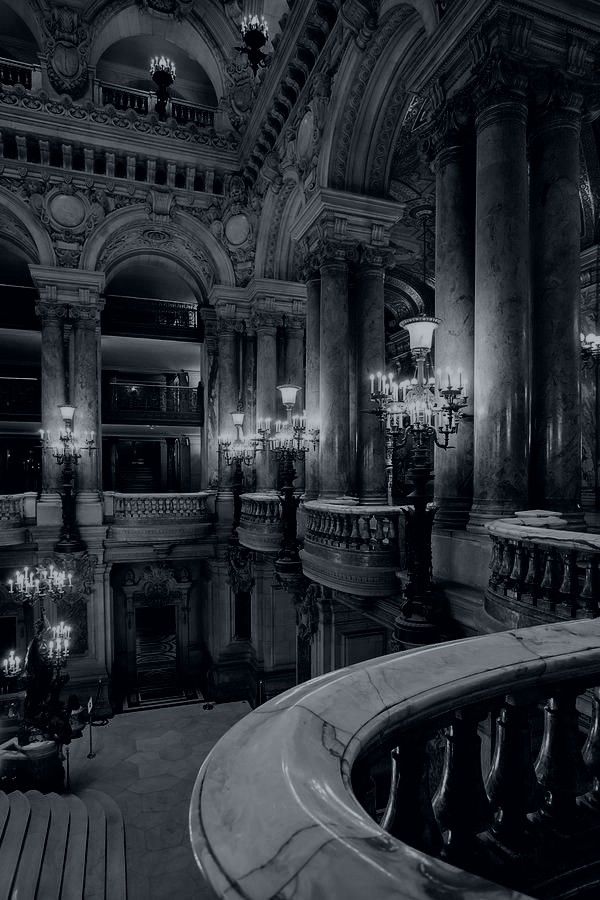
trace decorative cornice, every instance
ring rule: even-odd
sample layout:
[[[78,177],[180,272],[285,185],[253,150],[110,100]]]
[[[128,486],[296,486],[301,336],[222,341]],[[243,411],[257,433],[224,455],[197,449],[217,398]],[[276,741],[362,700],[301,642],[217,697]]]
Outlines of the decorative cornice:
[[[306,249],[310,251],[314,243],[319,239],[370,244],[385,247],[389,241],[389,231],[402,218],[404,204],[372,197],[327,189],[319,189],[313,196],[294,223],[291,230],[292,241],[300,241],[307,235],[310,244]]]

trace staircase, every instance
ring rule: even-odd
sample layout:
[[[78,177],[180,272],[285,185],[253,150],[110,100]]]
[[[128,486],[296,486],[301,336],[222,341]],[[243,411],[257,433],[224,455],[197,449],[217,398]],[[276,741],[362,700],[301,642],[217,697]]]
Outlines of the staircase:
[[[43,794],[37,791],[0,793],[0,900],[127,900],[124,826],[121,811],[112,798],[100,792],[89,789],[74,795]]]

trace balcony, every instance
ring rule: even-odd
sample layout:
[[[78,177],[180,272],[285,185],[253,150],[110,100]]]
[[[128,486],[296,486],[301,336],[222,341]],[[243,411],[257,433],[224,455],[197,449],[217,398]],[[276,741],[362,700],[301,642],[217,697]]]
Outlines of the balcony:
[[[555,624],[490,635],[382,657],[325,675],[294,688],[251,712],[220,740],[200,767],[190,805],[191,842],[198,866],[218,897],[256,900],[275,896],[306,900],[316,897],[377,898],[468,900],[575,896],[590,900],[598,895],[600,734],[600,633],[600,620]],[[589,686],[594,694],[579,701],[592,716],[580,733],[575,699]],[[430,738],[443,739],[443,760],[433,765]],[[495,733],[493,752],[485,723],[492,722]]]
[[[0,84],[11,86],[20,85],[29,90],[41,87],[41,66],[35,65],[4,58],[0,58]]]
[[[109,540],[128,542],[139,542],[163,540],[168,542],[177,539],[198,539],[208,535],[212,529],[213,515],[209,507],[209,499],[213,496],[209,492],[133,494],[105,491],[103,495],[104,499],[104,520],[110,526],[107,536]]]
[[[27,492],[20,494],[0,495],[0,546],[12,546],[24,543],[26,539],[26,527],[36,524],[37,492]]]
[[[102,318],[102,331],[107,334],[127,336],[148,336],[163,339],[189,341],[203,341],[202,321],[198,317],[197,306],[173,301],[108,295]]]
[[[487,526],[492,542],[491,574],[485,597],[485,610],[496,620],[507,626],[527,625],[576,618],[587,618],[598,616],[600,545],[600,536],[560,529],[561,520],[554,514],[535,511],[496,521]]]
[[[154,92],[122,87],[111,83],[96,81],[94,85],[94,95],[98,104],[104,106],[109,105],[120,111],[132,110],[139,115],[147,115],[154,112],[156,101],[156,96]],[[194,104],[184,100],[170,99],[167,104],[167,118],[171,118],[181,125],[192,124],[201,128],[213,128],[215,112],[212,108]]]
[[[272,492],[241,494],[241,507],[240,524],[237,531],[240,544],[248,549],[265,553],[277,553],[281,547],[282,536],[281,515],[281,504],[278,493]]]
[[[164,424],[202,426],[204,421],[203,394],[202,387],[169,386],[153,383],[121,382],[111,382],[108,386],[105,398],[103,420],[109,423],[159,423]]]
[[[36,422],[40,421],[41,413],[41,391],[40,380],[35,377],[24,377],[0,376],[0,420],[32,421]]]
[[[395,573],[402,567],[404,559],[404,524],[403,507],[383,506],[345,506],[310,500],[304,506],[306,518],[304,548],[301,555],[304,574],[310,579],[332,589],[363,597],[384,596],[396,593],[400,587]]]

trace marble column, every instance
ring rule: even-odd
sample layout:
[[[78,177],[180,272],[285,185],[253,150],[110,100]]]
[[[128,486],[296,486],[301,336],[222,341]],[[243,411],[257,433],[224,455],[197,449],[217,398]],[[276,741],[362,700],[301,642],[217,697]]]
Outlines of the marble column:
[[[277,328],[279,321],[275,315],[259,312],[254,317],[253,322],[256,332],[256,421],[270,418],[273,429],[277,413],[277,399],[276,395],[277,379]],[[277,468],[272,453],[268,449],[258,453],[256,460],[256,491],[274,490],[276,486]]]
[[[473,415],[475,253],[474,220],[474,159],[465,144],[454,143],[451,139],[440,149],[436,159],[436,287],[435,306],[436,314],[442,320],[435,333],[435,365],[444,378],[449,371],[454,382],[460,370],[469,402],[463,413],[458,432],[451,441],[452,449],[435,448],[435,500],[437,508],[434,527],[446,529],[464,529],[467,523],[473,495]]]
[[[513,94],[502,86],[502,94],[486,97],[477,118],[475,290],[474,427],[474,498],[468,529],[479,530],[489,521],[526,507],[528,502],[528,458],[530,379],[529,365],[530,343],[528,180],[526,146],[527,108],[524,95],[516,86]]]
[[[232,422],[231,413],[236,411],[239,396],[238,375],[238,337],[235,320],[222,317],[218,319],[218,436],[235,439],[235,429]],[[219,460],[219,492],[231,491],[231,467],[227,466],[221,454]]]
[[[370,399],[370,377],[371,372],[385,369],[384,268],[387,254],[385,250],[363,246],[357,272],[354,317],[356,357],[357,431],[357,452],[356,485],[360,504],[387,504],[387,475],[385,465],[385,435],[381,428],[378,417],[372,414],[373,405]]]
[[[530,186],[532,301],[533,321],[532,417],[530,485],[532,507],[559,511],[575,527],[582,528],[584,523],[581,507],[581,419],[580,396],[581,361],[580,338],[580,253],[579,148],[581,96],[570,95],[538,108],[533,114],[530,135]]]
[[[88,302],[74,305],[70,309],[70,315],[73,320],[73,336],[74,360],[71,382],[70,398],[75,408],[73,430],[76,442],[83,448],[85,444],[85,439],[93,435],[95,446],[100,446],[101,436],[98,432],[99,408],[99,377],[98,366],[99,320],[104,301],[90,294],[87,298]],[[77,499],[78,521],[82,524],[97,524],[98,510],[87,509],[90,504],[95,507],[99,504],[99,491],[101,487],[98,464],[98,450],[91,453],[83,449],[77,468]]]
[[[328,246],[320,267],[321,284],[320,305],[320,376],[319,380],[320,416],[319,468],[320,476],[319,499],[331,501],[344,499],[347,504],[350,480],[349,369],[349,346],[350,339],[348,285],[348,269],[345,246],[334,249]]]
[[[59,407],[66,402],[67,393],[64,337],[63,326],[66,310],[65,306],[49,299],[43,299],[36,305],[36,310],[41,320],[41,423],[44,434],[52,444],[57,442],[59,434],[64,427]],[[42,491],[39,503],[50,503],[60,508],[61,470],[51,453],[48,449],[42,453]]]
[[[320,403],[320,277],[317,269],[309,269],[306,280],[306,289],[307,293],[306,308],[306,391],[305,397],[307,422],[308,427],[321,427]],[[319,492],[319,451],[317,446],[316,450],[311,449],[307,455],[305,466],[305,500],[317,499]]]

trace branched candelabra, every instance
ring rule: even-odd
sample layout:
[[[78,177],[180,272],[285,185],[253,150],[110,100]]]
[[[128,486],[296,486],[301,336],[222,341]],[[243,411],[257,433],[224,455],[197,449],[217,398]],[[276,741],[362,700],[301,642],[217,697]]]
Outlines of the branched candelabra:
[[[449,373],[445,384],[435,378],[430,361],[430,355],[433,333],[440,320],[434,317],[421,316],[407,319],[400,323],[409,333],[411,351],[416,370],[412,379],[397,383],[391,375],[371,375],[371,399],[375,406],[374,410],[389,441],[401,446],[410,441],[408,477],[415,488],[408,498],[413,508],[406,511],[407,582],[404,587],[400,616],[396,619],[395,640],[398,645],[425,643],[437,637],[437,611],[433,603],[431,581],[431,535],[435,508],[428,507],[426,487],[433,474],[432,443],[444,450],[451,449],[450,438],[457,433],[462,412],[468,401],[460,372],[457,384],[453,384]]]
[[[232,490],[234,501],[232,528],[232,539],[237,537],[237,528],[240,522],[241,510],[241,494],[243,490],[244,479],[242,465],[251,466],[255,459],[260,442],[259,438],[246,439],[243,435],[243,427],[245,415],[240,400],[236,412],[231,413],[232,421],[236,431],[236,436],[233,440],[224,436],[219,436],[218,441],[219,452],[227,466],[233,467]]]
[[[259,19],[257,15],[242,18],[241,29],[241,34],[243,42],[243,46],[235,47],[239,52],[247,55],[248,61],[255,77],[260,67],[265,67],[268,63],[268,54],[264,53],[263,49],[267,43],[269,38],[268,24],[264,16]]]
[[[163,121],[166,117],[166,109],[169,96],[169,89],[174,82],[176,77],[176,68],[174,63],[169,59],[164,56],[157,56],[151,59],[150,68],[150,74],[157,88],[157,93],[156,112]]]
[[[593,333],[589,333],[585,335],[581,332],[580,338],[582,358],[586,361],[590,360],[590,361],[598,363],[600,360],[600,335]]]

